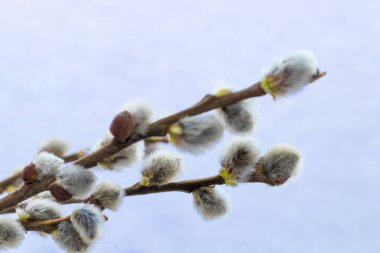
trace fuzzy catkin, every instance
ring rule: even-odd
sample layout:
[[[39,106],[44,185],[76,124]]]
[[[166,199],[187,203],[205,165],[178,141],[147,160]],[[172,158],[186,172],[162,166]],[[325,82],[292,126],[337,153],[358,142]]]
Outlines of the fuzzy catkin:
[[[94,241],[99,235],[101,231],[101,226],[104,221],[104,218],[100,211],[96,206],[89,204],[83,204],[76,207],[71,214],[70,219],[75,229],[76,229],[83,240],[88,243]]]
[[[46,151],[45,152],[51,153],[59,157],[61,157],[65,154],[68,149],[69,146],[68,145],[65,141],[58,139],[52,139],[42,144],[39,151],[40,152]]]
[[[35,199],[30,201],[23,207],[17,208],[16,211],[20,218],[20,220],[27,219],[46,220],[58,218],[62,217],[62,211],[61,206],[57,203],[51,200],[45,199]]]
[[[200,152],[212,146],[218,142],[222,137],[224,128],[222,124],[218,118],[213,115],[201,115],[193,117],[182,119],[178,124],[181,134],[171,133],[169,128],[169,133],[171,134],[172,140],[176,146],[181,149],[195,154]]]
[[[206,220],[214,219],[224,215],[229,209],[227,200],[222,196],[220,194],[215,188],[207,187],[203,187],[192,192],[193,193],[194,205],[199,214]]]
[[[33,161],[37,174],[38,180],[42,180],[49,176],[51,176],[55,174],[62,165],[63,167],[64,161],[60,158],[58,157],[53,154],[46,152],[41,152]]]
[[[222,108],[218,109],[219,113],[222,117],[227,129],[234,133],[247,133],[251,132],[254,128],[254,116],[252,111],[249,107],[249,105],[245,100],[240,102],[236,103],[222,107]]]
[[[25,236],[25,232],[23,227],[15,220],[8,217],[0,217],[0,250],[5,249],[14,248],[18,246],[24,238]]]
[[[279,58],[275,63],[270,70],[265,73],[262,81],[261,86],[267,93],[271,94],[274,98],[289,95],[295,93],[301,90],[304,86],[313,81],[315,77],[319,74],[317,59],[313,53],[309,51],[296,51],[294,52],[290,52]]]
[[[64,221],[59,224],[57,230],[53,232],[53,238],[57,243],[60,247],[69,252],[85,252],[89,249],[89,244],[84,241],[81,237],[78,232],[74,227],[72,223],[67,221]]]
[[[142,174],[146,180],[145,184],[162,184],[168,182],[179,174],[181,170],[181,158],[167,151],[163,150],[156,151],[145,159],[143,167]]]
[[[291,176],[295,175],[300,166],[301,156],[300,152],[294,147],[289,145],[278,145],[272,149],[260,159],[259,163],[259,167],[262,171],[263,174],[267,177],[269,181],[277,185],[282,184],[288,180]]]
[[[58,183],[68,192],[75,197],[83,198],[88,196],[93,191],[96,181],[96,177],[91,171],[87,170],[80,166],[75,164],[71,164],[66,167],[61,169],[57,175]]]
[[[223,169],[229,174],[233,177],[235,177],[238,182],[244,182],[250,174],[254,171],[254,167],[259,157],[259,150],[256,144],[247,137],[241,137],[231,141],[227,148],[222,156],[220,163]]]
[[[122,201],[124,194],[124,190],[120,186],[113,182],[109,180],[103,180],[103,181],[99,183],[94,191],[91,195],[94,199],[98,201],[101,206],[108,209],[116,211],[119,207]]]

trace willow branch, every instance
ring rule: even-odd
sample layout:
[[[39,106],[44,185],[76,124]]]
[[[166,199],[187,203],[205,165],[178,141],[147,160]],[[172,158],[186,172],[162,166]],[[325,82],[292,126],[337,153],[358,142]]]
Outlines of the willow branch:
[[[0,182],[0,194],[7,190],[7,188],[11,186],[19,179],[21,179],[22,173],[23,172],[17,172],[11,176],[1,181]]]
[[[108,145],[76,161],[75,164],[79,165],[85,168],[90,168],[95,167],[97,163],[131,145],[146,138],[156,136],[165,136],[170,125],[177,122],[185,117],[198,115],[208,111],[235,103],[248,98],[261,96],[266,94],[261,87],[259,82],[245,89],[222,96],[206,95],[200,102],[189,108],[159,120],[149,125],[148,130],[145,134],[133,134],[123,143],[114,140]],[[13,206],[28,198],[48,189],[48,185],[56,178],[52,177],[45,180],[48,182],[36,182],[30,185],[25,185],[19,189],[0,200],[0,211]]]
[[[22,171],[20,171],[5,179],[1,181],[0,182],[0,194],[7,190],[8,187],[13,186],[17,181],[22,179]],[[61,157],[64,161],[66,163],[73,162],[79,159],[85,155],[85,153],[84,151],[80,151],[66,156]]]
[[[38,231],[47,233],[51,233],[55,230],[57,229],[58,225],[62,222],[66,221],[70,221],[70,216],[65,216],[67,217],[53,219],[49,220],[45,220],[41,221],[42,220],[37,220],[31,221],[33,220],[28,220],[21,223],[26,231]]]
[[[152,185],[144,186],[139,183],[132,186],[124,189],[125,195],[126,196],[141,195],[146,194],[166,192],[177,191],[181,192],[190,193],[199,188],[206,186],[217,185],[221,185],[225,183],[224,179],[220,175],[210,177],[201,179],[176,182],[169,183],[160,185]]]
[[[133,144],[148,137],[159,136],[165,136],[170,125],[175,123],[186,117],[198,115],[214,109],[226,106],[240,101],[246,99],[259,96],[262,96],[266,94],[261,87],[259,82],[245,89],[222,96],[206,95],[201,101],[189,108],[159,120],[149,125],[148,130],[145,134],[132,134],[123,144],[114,140],[108,145],[82,158],[75,163],[85,168],[91,168],[97,165],[97,163],[108,157]]]
[[[154,193],[171,192],[178,192],[191,193],[196,190],[202,187],[221,185],[225,184],[223,177],[217,175],[209,177],[200,179],[175,182],[159,185],[154,185],[144,186],[139,183],[133,185],[124,189],[124,193],[126,197],[131,196],[150,194]],[[23,225],[26,231],[38,231],[47,233],[51,233],[56,230],[58,226],[61,222],[70,221],[70,216],[66,216],[66,217],[42,221],[34,220],[36,221],[29,220],[22,222],[22,226]],[[95,200],[91,197],[83,200],[73,199],[61,203],[63,204],[84,203],[84,202],[96,204]],[[266,178],[258,176],[254,173],[249,181],[249,183],[257,182],[268,183]],[[13,211],[15,210],[14,206]],[[10,211],[12,208],[9,208]]]

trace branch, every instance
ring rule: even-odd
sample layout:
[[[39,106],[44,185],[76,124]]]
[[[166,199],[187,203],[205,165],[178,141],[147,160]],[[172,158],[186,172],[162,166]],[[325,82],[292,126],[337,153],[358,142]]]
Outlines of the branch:
[[[165,136],[169,126],[188,116],[194,116],[214,109],[232,104],[248,98],[262,96],[266,94],[261,87],[259,81],[257,83],[245,89],[222,96],[206,95],[200,102],[189,108],[159,120],[149,125],[148,130],[145,134],[133,134],[123,143],[114,140],[108,145],[76,161],[75,164],[79,165],[85,168],[90,168],[95,167],[97,163],[131,145],[146,138],[156,136]],[[46,182],[36,182],[30,185],[24,185],[19,189],[0,200],[0,211],[13,206],[32,196],[48,189],[50,183],[54,182],[55,178],[51,177],[46,180]]]
[[[25,230],[28,231],[38,231],[47,233],[51,233],[55,230],[57,229],[58,225],[62,222],[66,221],[70,221],[70,216],[66,216],[66,217],[40,221],[41,220],[34,220],[36,221],[29,220],[22,222],[22,226],[23,225]]]
[[[224,179],[220,175],[210,177],[201,179],[176,182],[169,183],[160,185],[152,185],[144,186],[138,183],[130,187],[124,189],[125,195],[126,196],[140,195],[147,194],[164,192],[177,191],[188,193],[190,193],[199,188],[206,186],[217,185],[221,185],[225,183]]]
[[[242,100],[253,97],[262,96],[266,94],[261,87],[260,82],[259,82],[245,89],[222,96],[206,95],[200,102],[189,108],[159,120],[149,125],[148,130],[144,135],[140,134],[132,134],[123,144],[114,140],[108,145],[82,158],[75,163],[85,168],[91,168],[97,165],[97,163],[108,157],[133,144],[148,137],[159,136],[165,136],[167,133],[168,127],[186,117],[198,115],[211,110],[233,104]]]
[[[7,190],[8,187],[13,185],[17,180],[21,180],[22,178],[22,171],[20,171],[9,177],[1,181],[0,182],[0,194]],[[75,153],[62,157],[65,163],[73,162],[79,159],[85,155],[85,153],[84,151],[80,151],[76,153]]]

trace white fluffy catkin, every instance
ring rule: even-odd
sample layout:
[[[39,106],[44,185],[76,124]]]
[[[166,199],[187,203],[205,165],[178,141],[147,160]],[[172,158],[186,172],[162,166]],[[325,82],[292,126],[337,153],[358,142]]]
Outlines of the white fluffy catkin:
[[[28,219],[45,220],[53,219],[62,217],[62,210],[61,205],[51,200],[45,199],[36,199],[28,202],[27,202],[26,206],[22,207],[16,209],[16,213],[18,214],[20,220],[23,221]]]
[[[156,184],[160,184],[167,183],[179,174],[181,170],[182,164],[182,159],[177,155],[175,155],[167,151],[163,150],[158,150],[153,153],[146,158],[144,162],[142,172],[143,178],[141,182],[142,185]]]
[[[248,133],[252,131],[255,125],[254,114],[251,109],[249,102],[245,100],[236,103],[218,108],[216,111],[223,121],[227,129],[228,130],[234,133]],[[231,94],[232,93],[232,89],[228,87],[221,87],[214,92],[214,95],[220,97]]]
[[[172,143],[177,147],[181,149],[195,154],[200,152],[210,147],[218,142],[222,137],[224,128],[222,124],[218,118],[213,115],[200,115],[192,117],[183,119],[179,122],[169,127],[169,132],[171,139]]]
[[[282,144],[277,146],[272,149],[260,159],[259,164],[259,170],[267,177],[269,181],[277,185],[283,184],[292,176],[296,175],[301,163],[301,155],[299,151],[294,147],[286,144]]]
[[[88,249],[90,245],[83,240],[76,229],[75,229],[73,224],[71,222],[65,221],[66,222],[62,222],[58,225],[58,229],[53,232],[52,235],[53,238],[57,243],[60,247],[69,252],[87,252]]]
[[[123,149],[117,153],[105,159],[101,162],[99,162],[99,164],[102,168],[110,170],[118,170],[127,167],[131,166],[134,163],[140,159],[142,152],[143,146],[142,148],[141,143],[137,143]],[[94,148],[94,152],[95,151],[107,145],[112,142],[113,137],[111,133],[107,133],[104,139],[96,144]]]
[[[83,204],[76,207],[71,214],[70,219],[74,227],[78,232],[81,237],[85,242],[89,243],[97,239],[100,234],[101,230],[101,226],[105,220],[104,217],[100,211],[96,206],[89,204]]]
[[[252,141],[247,137],[240,137],[230,142],[227,148],[223,154],[220,162],[222,169],[220,173],[225,180],[227,184],[232,184],[233,186],[237,182],[242,182],[246,181],[247,177],[254,171],[255,164],[259,157],[259,150],[256,143]]]
[[[123,110],[125,110],[129,112],[132,116],[134,123],[134,133],[141,134],[145,133],[153,115],[153,111],[151,107],[147,105],[144,101],[136,100],[135,100],[127,103],[127,104],[123,106]]]
[[[65,141],[58,139],[52,139],[42,144],[39,150],[39,152],[43,152],[43,151],[51,153],[57,156],[61,157],[65,154],[68,149],[69,146],[68,145]]]
[[[91,196],[95,199],[105,208],[116,211],[119,207],[121,203],[124,196],[124,192],[123,188],[118,185],[114,182],[109,180],[102,180],[97,186]]]
[[[96,180],[96,176],[90,171],[80,166],[75,164],[71,164],[63,168],[57,173],[58,183],[68,192],[75,197],[80,198],[84,198],[89,196],[93,190],[95,186]]]
[[[0,217],[0,250],[12,248],[14,248],[20,245],[21,241],[23,240],[25,236],[25,232],[23,227],[15,220],[8,217]]]
[[[248,101],[242,101],[240,102],[225,106],[219,109],[218,110],[223,119],[228,130],[234,133],[247,133],[251,132],[254,128],[255,123],[254,120],[254,115],[247,102]]]
[[[54,175],[61,166],[63,166],[64,162],[61,158],[58,157],[53,154],[46,152],[41,152],[33,161],[33,165],[35,163],[38,180],[42,180],[46,178],[47,177]]]
[[[199,214],[206,220],[214,219],[224,215],[229,209],[228,202],[215,188],[207,187],[203,187],[192,192],[193,195],[194,205]]]
[[[275,98],[292,94],[297,92],[301,90],[304,86],[313,81],[315,77],[319,74],[317,59],[313,53],[309,51],[294,51],[286,54],[277,60],[270,70],[265,73],[261,83],[262,88],[268,93],[272,95]]]

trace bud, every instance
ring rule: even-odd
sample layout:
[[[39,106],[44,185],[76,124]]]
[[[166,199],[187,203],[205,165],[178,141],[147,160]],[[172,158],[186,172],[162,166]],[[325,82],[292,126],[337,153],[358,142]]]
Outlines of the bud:
[[[220,174],[228,185],[236,186],[238,182],[243,182],[247,181],[249,176],[254,170],[255,163],[257,162],[259,155],[259,151],[256,144],[252,141],[246,139],[248,138],[238,138],[231,142],[227,148],[222,156],[220,163],[222,167]]]
[[[104,180],[100,183],[99,183],[95,190],[92,194],[91,196],[104,208],[105,208],[116,211],[119,207],[122,201],[124,194],[124,190],[114,182],[108,180]]]
[[[220,140],[223,134],[223,127],[219,120],[215,116],[211,115],[206,116],[202,115],[183,119],[179,122],[170,126],[168,130],[172,143],[177,147],[181,149],[195,154],[200,152],[210,147]]]
[[[309,51],[294,51],[286,54],[278,60],[270,70],[266,72],[261,82],[261,86],[265,92],[271,94],[275,100],[277,97],[289,95],[300,91],[303,87],[326,74],[319,72],[317,65],[317,60],[314,54]]]
[[[159,184],[167,183],[179,174],[181,170],[181,158],[166,151],[162,150],[159,150],[148,156],[146,159],[145,159],[142,172],[143,178],[141,182],[142,185]]]
[[[53,239],[57,242],[60,247],[69,252],[87,252],[88,248],[89,248],[89,244],[84,241],[76,230],[71,222],[65,221],[59,224],[57,230],[53,231],[52,235]]]
[[[46,152],[51,153],[59,157],[61,157],[65,154],[68,149],[69,146],[68,145],[65,141],[57,139],[52,139],[41,145],[40,150],[39,148],[39,153],[44,152]]]
[[[96,180],[96,176],[91,172],[76,164],[71,164],[61,169],[57,175],[57,179],[58,179],[57,183],[61,186],[70,194],[75,197],[80,198],[84,198],[89,196],[93,190],[95,185]],[[51,192],[54,197],[54,194],[51,190]]]
[[[0,250],[8,249],[10,248],[14,248],[20,245],[21,241],[23,240],[25,236],[25,232],[23,228],[17,221],[12,219],[8,217],[0,217]]]
[[[44,220],[46,220],[58,218],[62,217],[62,213],[61,206],[57,203],[53,201],[46,199],[36,199],[28,202],[24,207],[20,207],[16,209],[16,213],[18,214],[20,222],[21,221],[25,221],[29,219]]]
[[[222,196],[219,193],[215,188],[211,187],[203,187],[193,191],[194,205],[199,214],[206,220],[214,219],[224,215],[229,209],[227,200]]]
[[[219,108],[217,111],[223,120],[227,129],[234,133],[247,133],[253,130],[254,126],[254,117],[253,113],[250,108],[249,103],[245,100],[239,102]],[[215,91],[215,96],[221,97],[232,93],[232,90],[228,88],[222,88]]]
[[[68,200],[72,198],[72,194],[69,193],[66,189],[62,187],[59,183],[55,182],[49,186],[49,190],[52,196],[56,199],[60,201],[64,201]]]
[[[142,149],[141,143],[137,143],[123,149],[117,153],[109,157],[104,159],[103,161],[99,162],[99,164],[102,168],[110,170],[116,170],[131,166],[134,163],[141,157]],[[94,150],[95,151],[111,143],[113,138],[111,134],[108,133],[103,140],[99,142],[95,145]]]
[[[23,170],[22,177],[24,181],[25,184],[30,184],[37,180],[38,177],[35,164],[31,163],[29,165],[25,166],[25,168]]]
[[[286,182],[290,177],[295,175],[300,165],[301,155],[299,151],[295,147],[288,145],[280,145],[275,147],[262,157],[257,164],[255,173],[266,178],[267,182],[272,185],[280,185]]]
[[[151,121],[152,115],[152,110],[147,104],[142,101],[135,100],[128,103],[122,108],[127,111],[132,115],[133,121],[133,132],[139,134],[144,134],[146,131],[148,127],[149,122]]]
[[[41,181],[50,176],[54,175],[61,166],[63,166],[64,162],[62,159],[50,153],[44,152],[42,152],[34,159],[33,164],[35,165],[35,169],[37,173],[37,180]]]
[[[133,130],[133,119],[130,113],[126,111],[123,111],[116,115],[113,120],[110,126],[110,131],[116,140],[120,142],[125,142],[128,137],[129,137]]]
[[[78,232],[81,237],[85,242],[89,243],[95,240],[99,236],[101,228],[102,223],[105,221],[104,217],[100,211],[96,206],[88,204],[82,204],[75,208],[71,214],[70,219],[74,227]]]

